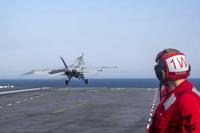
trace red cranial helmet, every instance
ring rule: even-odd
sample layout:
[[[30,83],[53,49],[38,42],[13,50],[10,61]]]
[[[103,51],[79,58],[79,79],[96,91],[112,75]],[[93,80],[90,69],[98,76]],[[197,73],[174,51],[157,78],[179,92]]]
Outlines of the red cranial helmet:
[[[188,77],[190,74],[190,66],[187,60],[185,55],[181,52],[175,49],[171,49],[165,49],[158,54],[155,61],[156,61],[157,65],[156,64],[154,68],[157,78],[162,81],[172,81],[180,79],[184,79]]]

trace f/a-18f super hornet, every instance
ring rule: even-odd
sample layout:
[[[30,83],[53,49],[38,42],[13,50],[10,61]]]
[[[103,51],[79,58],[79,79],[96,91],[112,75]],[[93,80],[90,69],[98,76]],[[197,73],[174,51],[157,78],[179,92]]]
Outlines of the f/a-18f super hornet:
[[[51,70],[49,69],[35,70],[29,71],[31,72],[24,73],[24,75],[37,74],[43,74],[47,72],[50,75],[65,75],[69,78],[66,80],[65,79],[65,84],[68,85],[68,84],[72,78],[77,78],[75,79],[83,80],[85,84],[88,84],[88,79],[85,78],[84,74],[94,72],[101,72],[105,69],[108,69],[117,68],[117,66],[109,67],[87,67],[85,66],[85,62],[83,58],[84,56],[84,54],[83,54],[79,57],[78,57],[72,65],[68,66],[63,58],[64,57],[60,57],[64,65],[64,68],[60,69],[55,69]]]

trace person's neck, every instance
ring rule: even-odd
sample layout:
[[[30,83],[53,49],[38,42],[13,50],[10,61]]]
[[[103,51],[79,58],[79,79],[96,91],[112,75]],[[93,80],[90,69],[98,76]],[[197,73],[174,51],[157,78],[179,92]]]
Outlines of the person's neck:
[[[185,79],[178,79],[180,80],[173,81],[169,81],[169,83],[168,83],[171,90],[173,90],[177,88],[181,83],[185,81]]]

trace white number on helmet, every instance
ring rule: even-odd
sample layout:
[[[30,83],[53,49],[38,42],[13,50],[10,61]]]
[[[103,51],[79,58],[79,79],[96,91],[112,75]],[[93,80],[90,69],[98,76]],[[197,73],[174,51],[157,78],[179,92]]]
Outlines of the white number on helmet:
[[[189,69],[189,65],[187,61],[185,56],[183,55],[177,55],[172,57],[171,57],[167,59],[166,60],[167,66],[168,64],[169,72],[181,72],[188,71]]]

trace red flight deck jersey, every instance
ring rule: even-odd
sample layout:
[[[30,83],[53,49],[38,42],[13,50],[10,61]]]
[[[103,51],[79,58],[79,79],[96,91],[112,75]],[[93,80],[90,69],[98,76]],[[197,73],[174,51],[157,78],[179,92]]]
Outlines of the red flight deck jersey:
[[[155,112],[153,118],[152,123],[150,127],[148,132],[151,133],[200,133],[200,92],[188,81],[186,80],[183,82],[174,90],[169,95],[162,99]]]

